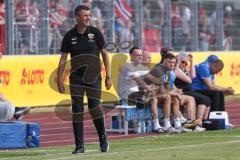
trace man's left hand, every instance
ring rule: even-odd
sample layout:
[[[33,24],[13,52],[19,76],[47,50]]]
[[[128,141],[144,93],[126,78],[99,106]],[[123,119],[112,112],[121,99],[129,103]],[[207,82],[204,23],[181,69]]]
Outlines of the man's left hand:
[[[234,91],[235,92],[233,88],[232,87],[228,87],[224,93],[226,95],[234,95]]]

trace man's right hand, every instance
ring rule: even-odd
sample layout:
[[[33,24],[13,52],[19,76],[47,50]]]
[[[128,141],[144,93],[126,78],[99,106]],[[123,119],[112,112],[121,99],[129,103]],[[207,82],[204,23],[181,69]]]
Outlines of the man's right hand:
[[[65,89],[64,84],[62,79],[64,70],[65,70],[65,65],[66,67],[68,53],[61,53],[61,56],[59,62],[57,74],[57,84],[58,90],[60,93],[64,93],[65,91]]]
[[[62,80],[58,80],[57,82],[58,90],[60,93],[65,93],[65,88]]]

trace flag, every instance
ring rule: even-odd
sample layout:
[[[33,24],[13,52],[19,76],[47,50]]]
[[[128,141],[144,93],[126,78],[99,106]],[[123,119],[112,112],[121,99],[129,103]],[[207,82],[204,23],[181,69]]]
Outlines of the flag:
[[[133,9],[126,1],[127,0],[114,0],[114,4],[115,16],[121,18],[124,22],[131,21],[133,17],[134,10]]]

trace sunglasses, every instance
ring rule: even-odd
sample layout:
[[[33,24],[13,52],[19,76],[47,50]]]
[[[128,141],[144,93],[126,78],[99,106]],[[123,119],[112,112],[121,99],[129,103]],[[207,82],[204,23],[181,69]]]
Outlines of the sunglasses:
[[[184,61],[181,61],[182,64],[186,66],[187,66],[188,63]]]

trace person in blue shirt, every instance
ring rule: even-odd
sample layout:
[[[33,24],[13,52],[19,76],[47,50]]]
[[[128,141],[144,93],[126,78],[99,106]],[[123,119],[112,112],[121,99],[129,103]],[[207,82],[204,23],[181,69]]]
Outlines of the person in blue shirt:
[[[176,79],[174,82],[175,86],[178,88],[182,89],[183,93],[186,95],[188,95],[194,97],[196,104],[196,119],[200,120],[200,124],[197,126],[195,130],[199,131],[203,131],[205,129],[201,127],[202,123],[202,120],[207,120],[208,118],[209,113],[210,109],[210,105],[211,101],[209,97],[197,92],[193,91],[192,88],[192,78],[193,80],[196,76],[195,67],[193,64],[193,56],[184,52],[182,52],[178,54],[177,57],[178,62],[175,69]]]
[[[210,110],[213,111],[225,111],[225,107],[224,96],[227,95],[233,95],[235,90],[231,87],[224,87],[220,86],[215,83],[215,77],[214,75],[218,73],[223,69],[224,65],[223,61],[219,59],[216,55],[210,55],[205,61],[195,66],[196,72],[196,77],[193,79],[192,84],[192,89],[197,92],[201,93],[207,96],[211,99],[211,105]]]

